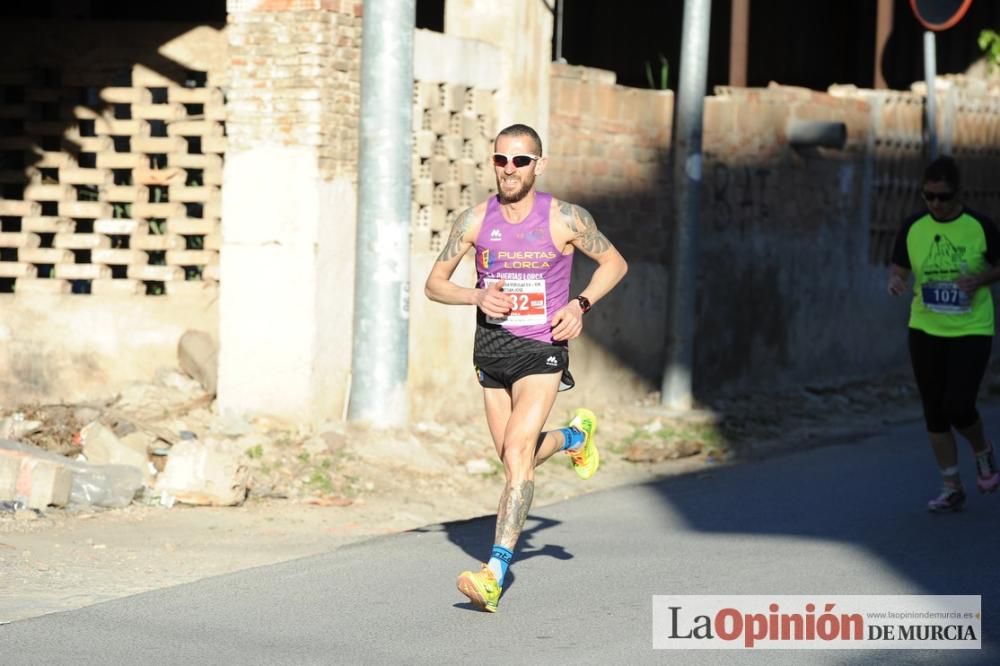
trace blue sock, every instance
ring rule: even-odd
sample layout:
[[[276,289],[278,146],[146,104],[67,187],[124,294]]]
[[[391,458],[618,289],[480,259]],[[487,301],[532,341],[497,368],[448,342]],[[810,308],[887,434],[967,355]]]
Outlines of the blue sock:
[[[491,556],[487,566],[493,571],[499,585],[503,586],[503,581],[507,571],[513,555],[512,551],[509,550],[500,545],[494,545],[492,549]]]
[[[574,427],[565,427],[558,430],[564,435],[564,442],[562,450],[568,450],[575,451],[585,442],[585,434]]]

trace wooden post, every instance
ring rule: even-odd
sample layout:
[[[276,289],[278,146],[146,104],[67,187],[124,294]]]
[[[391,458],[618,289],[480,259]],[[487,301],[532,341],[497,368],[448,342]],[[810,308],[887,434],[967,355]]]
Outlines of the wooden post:
[[[882,59],[885,47],[893,28],[893,0],[878,0],[874,72],[874,89],[884,89],[888,87],[882,72]]]
[[[747,71],[749,36],[749,24],[750,0],[731,0],[730,58],[729,65],[729,85],[735,87],[747,87]]]

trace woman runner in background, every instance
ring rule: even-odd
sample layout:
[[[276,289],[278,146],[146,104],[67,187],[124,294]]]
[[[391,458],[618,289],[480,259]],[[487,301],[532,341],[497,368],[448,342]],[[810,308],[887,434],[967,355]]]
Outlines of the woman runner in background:
[[[894,296],[905,292],[911,273],[915,281],[909,321],[909,348],[915,379],[920,393],[929,439],[944,482],[940,495],[927,503],[931,512],[954,512],[963,509],[967,497],[959,476],[955,430],[971,444],[976,460],[978,490],[990,494],[1000,485],[1000,479],[991,442],[986,438],[975,400],[990,357],[994,326],[994,303],[989,286],[1000,278],[1000,269],[995,266],[1000,258],[1000,236],[991,221],[961,204],[959,168],[953,158],[945,156],[930,162],[923,176],[922,195],[927,210],[909,218],[902,225],[895,242],[887,291]]]

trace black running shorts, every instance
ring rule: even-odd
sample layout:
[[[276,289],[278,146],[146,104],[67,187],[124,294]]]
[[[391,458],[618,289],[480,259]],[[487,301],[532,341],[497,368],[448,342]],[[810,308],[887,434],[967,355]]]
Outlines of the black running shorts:
[[[569,390],[575,383],[568,369],[569,359],[567,346],[539,345],[536,349],[523,351],[515,355],[504,357],[477,356],[474,360],[479,383],[485,388],[501,388],[509,390],[517,380],[530,375],[562,373],[559,387],[559,391]]]

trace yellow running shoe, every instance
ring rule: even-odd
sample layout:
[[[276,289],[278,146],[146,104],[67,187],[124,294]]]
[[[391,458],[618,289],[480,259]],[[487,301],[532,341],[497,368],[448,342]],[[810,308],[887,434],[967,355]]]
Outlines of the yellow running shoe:
[[[599,467],[600,459],[598,450],[594,441],[594,435],[597,425],[596,415],[590,409],[578,408],[568,426],[574,427],[585,434],[584,444],[575,451],[568,451],[575,470],[579,477],[585,480],[593,476]]]
[[[497,612],[497,604],[501,594],[502,588],[497,582],[492,570],[485,563],[477,574],[467,570],[457,578],[457,586],[460,591],[469,598],[473,605],[486,612]]]

